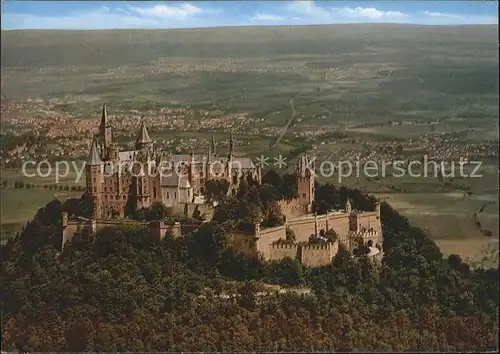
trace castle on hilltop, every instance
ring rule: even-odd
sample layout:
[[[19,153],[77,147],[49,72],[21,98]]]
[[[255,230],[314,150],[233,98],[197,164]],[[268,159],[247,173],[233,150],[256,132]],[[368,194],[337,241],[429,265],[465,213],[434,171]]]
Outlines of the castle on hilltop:
[[[231,132],[229,138],[229,152],[224,156],[217,154],[215,137],[213,136],[208,152],[203,155],[190,154],[186,155],[175,155],[155,148],[144,121],[141,121],[135,144],[135,149],[127,151],[120,151],[113,137],[113,128],[108,117],[106,105],[104,105],[98,134],[93,138],[86,166],[86,181],[87,191],[93,202],[93,217],[97,219],[114,219],[123,218],[137,210],[150,207],[155,201],[177,210],[188,210],[187,206],[205,205],[203,195],[207,181],[216,179],[228,181],[230,194],[236,194],[242,177],[250,176],[260,183],[262,175],[260,167],[254,165],[250,158],[234,156],[234,140]]]
[[[380,215],[380,205],[377,201],[374,211],[360,211],[353,209],[348,198],[343,210],[330,211],[322,215],[318,215],[310,213],[298,213],[298,198],[290,201],[281,201],[282,211],[285,217],[285,225],[267,228],[262,228],[257,222],[252,232],[232,231],[230,235],[230,245],[250,257],[259,257],[265,260],[280,260],[286,257],[299,260],[303,265],[314,267],[328,265],[337,252],[341,243],[348,251],[353,252],[357,249],[364,249],[371,258],[380,261],[383,255],[382,247],[383,239]],[[287,242],[287,231],[292,231],[295,236],[295,240]],[[323,236],[328,233],[336,235],[334,240],[328,240]]]
[[[86,166],[87,192],[93,202],[93,216],[87,220],[67,220],[67,214],[63,213],[62,220],[63,227],[62,247],[77,234],[91,235],[100,228],[137,222],[122,219],[138,210],[151,207],[156,201],[185,215],[192,213],[193,206],[213,210],[213,206],[206,203],[204,197],[206,183],[211,180],[226,180],[229,186],[228,195],[236,195],[243,177],[250,177],[261,183],[262,176],[261,169],[248,158],[235,156],[233,134],[229,138],[229,148],[226,156],[218,156],[214,135],[206,155],[173,155],[155,148],[142,119],[133,150],[120,152],[113,138],[113,131],[104,104],[98,135],[94,136]],[[376,203],[374,211],[354,211],[348,198],[343,210],[330,211],[320,216],[312,212],[315,198],[315,163],[305,154],[299,158],[295,174],[297,197],[290,200],[279,200],[278,204],[285,219],[284,225],[262,229],[260,222],[255,223],[252,233],[235,230],[228,231],[228,245],[250,257],[259,257],[265,260],[279,260],[287,257],[296,259],[306,266],[315,267],[327,265],[337,253],[341,243],[350,251],[361,250],[379,261],[383,256],[382,245],[383,240],[380,216],[380,203]],[[150,223],[151,231],[161,239],[170,231],[175,237],[181,237],[181,225],[177,223],[170,225],[158,221]],[[294,241],[286,238],[291,232],[295,235]],[[325,234],[334,235],[325,239]]]

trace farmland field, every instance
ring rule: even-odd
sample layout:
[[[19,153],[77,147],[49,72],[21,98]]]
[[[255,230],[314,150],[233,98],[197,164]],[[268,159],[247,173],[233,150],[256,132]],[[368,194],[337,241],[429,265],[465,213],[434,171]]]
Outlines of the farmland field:
[[[107,31],[36,31],[2,31],[2,96],[13,99],[58,98],[65,108],[86,115],[101,101],[106,101],[113,106],[146,109],[155,105],[175,105],[188,104],[194,107],[215,107],[226,112],[245,112],[276,123],[285,122],[289,115],[288,99],[297,94],[296,107],[298,113],[326,114],[326,120],[308,120],[315,125],[339,125],[402,119],[434,119],[465,118],[479,124],[495,124],[493,120],[497,115],[498,72],[496,43],[497,32],[495,26],[474,26],[451,28],[427,26],[370,25],[366,24],[299,27],[256,27],[224,29],[132,31],[125,30]]]
[[[37,176],[31,177],[24,176],[21,172],[16,169],[1,169],[1,175],[2,181],[6,181],[9,185],[1,189],[1,221],[0,226],[1,230],[2,242],[7,238],[12,236],[21,229],[23,225],[33,217],[38,209],[44,206],[53,199],[57,199],[64,200],[71,197],[78,197],[82,195],[82,191],[72,191],[71,186],[79,186],[83,187],[85,184],[85,179],[79,180],[76,184],[77,178],[77,173],[69,173],[68,176],[60,178],[59,186],[68,186],[70,190],[50,190],[44,187],[46,185],[54,185],[56,180],[55,172],[48,174],[48,170],[41,170],[43,176],[47,173],[47,177],[42,177],[33,169],[27,169],[27,175],[35,174]],[[15,181],[21,181],[25,183],[34,184],[36,187],[26,188],[14,188]]]

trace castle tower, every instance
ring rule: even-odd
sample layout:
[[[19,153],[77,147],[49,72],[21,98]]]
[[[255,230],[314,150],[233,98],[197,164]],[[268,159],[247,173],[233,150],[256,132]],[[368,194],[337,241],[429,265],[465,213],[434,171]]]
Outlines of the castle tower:
[[[139,169],[135,171],[136,177],[134,178],[135,186],[136,210],[139,210],[143,208],[149,208],[151,205],[150,181],[149,176],[145,173],[144,169]]]
[[[212,161],[212,157],[213,153],[212,145],[209,146],[208,154],[206,160],[206,162],[210,163]]]
[[[312,210],[312,205],[314,201],[315,197],[315,168],[314,161],[309,161],[308,155],[303,155],[300,159],[298,164],[296,173],[297,177],[297,188],[299,203],[303,208],[305,213],[310,213]]]
[[[215,155],[215,156],[217,155],[216,150],[216,146],[215,133],[212,133],[212,139],[210,147],[211,153]]]
[[[108,149],[111,145],[113,143],[112,132],[112,127],[108,118],[107,109],[106,104],[103,105],[101,120],[99,130],[101,145],[101,151],[103,151],[106,155],[108,150]]]
[[[86,177],[87,193],[91,198],[93,202],[93,218],[102,218],[102,185],[104,181],[103,176],[104,171],[103,168],[103,163],[99,155],[98,150],[97,142],[95,137],[92,142],[91,149],[87,160],[86,167]]]
[[[61,224],[63,228],[63,229],[67,227],[68,221],[68,213],[66,212],[61,212]]]
[[[345,208],[345,212],[349,214],[352,212],[352,207],[350,201],[350,200],[348,197],[346,203]]]
[[[138,150],[151,146],[153,142],[150,137],[146,127],[144,119],[142,119],[138,135],[136,141],[135,146]]]
[[[197,172],[196,165],[197,162],[195,156],[194,148],[193,148],[190,155],[189,170],[188,179],[190,183],[196,191],[198,189],[199,181],[199,176]]]
[[[204,169],[205,169],[205,177],[206,181],[210,180],[211,176],[211,167],[213,150],[212,149],[212,145],[209,145],[209,149],[208,154],[206,158]]]
[[[232,129],[230,132],[229,143],[228,158],[226,167],[227,171],[227,182],[228,180],[230,187],[230,191],[233,184],[233,178],[232,174],[233,174],[232,170],[234,157],[234,143]]]
[[[233,160],[234,156],[234,142],[232,130],[230,132],[229,143],[229,147],[228,158],[229,160]]]
[[[375,229],[377,230],[378,234],[378,239],[377,243],[382,243],[383,241],[382,231],[381,218],[381,214],[380,203],[378,200],[375,204],[375,209],[377,217],[377,220]]]

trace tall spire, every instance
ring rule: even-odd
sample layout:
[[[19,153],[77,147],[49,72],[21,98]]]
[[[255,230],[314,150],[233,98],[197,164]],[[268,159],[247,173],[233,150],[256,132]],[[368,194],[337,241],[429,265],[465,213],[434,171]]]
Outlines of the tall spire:
[[[352,209],[351,202],[350,203],[350,199],[348,196],[346,203],[345,209],[346,213],[351,213]]]
[[[101,165],[102,161],[99,155],[99,153],[97,145],[97,139],[93,136],[91,148],[88,158],[87,163],[87,165],[92,166]]]
[[[212,145],[209,145],[208,155],[207,158],[207,162],[210,163],[212,159],[213,150]]]
[[[216,155],[216,148],[215,133],[212,133],[211,151],[212,154]]]
[[[304,177],[305,173],[305,169],[307,165],[307,162],[305,161],[306,157],[305,155],[301,155],[298,162],[297,167],[297,171],[299,175],[299,176]]]
[[[105,155],[107,154],[108,148],[110,148],[113,142],[112,129],[109,119],[108,120],[107,108],[106,104],[103,104],[101,122],[99,128],[100,142],[103,153]]]
[[[234,153],[234,146],[233,133],[231,128],[230,132],[229,143],[229,157],[232,158]]]
[[[152,143],[152,141],[148,133],[145,123],[144,118],[142,118],[140,127],[138,135],[136,141],[136,149],[140,149]]]
[[[299,176],[304,177],[309,177],[313,175],[314,175],[315,168],[314,159],[310,161],[310,160],[307,154],[303,154],[299,159],[297,166],[297,172]]]
[[[107,107],[105,103],[104,102],[102,110],[102,114],[100,126],[104,128],[110,125],[109,122],[107,112]]]

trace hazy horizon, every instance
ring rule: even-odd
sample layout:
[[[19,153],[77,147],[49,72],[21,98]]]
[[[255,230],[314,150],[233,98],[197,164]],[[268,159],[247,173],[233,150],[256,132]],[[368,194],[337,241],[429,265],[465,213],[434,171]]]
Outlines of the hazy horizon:
[[[343,24],[402,24],[436,26],[479,25],[498,25],[497,2],[460,1],[432,2],[426,1],[416,2],[396,1],[386,2],[320,1],[255,1],[213,2],[209,1],[177,2],[92,2],[77,1],[73,2],[3,2],[2,7],[2,30],[95,30],[118,29],[182,29],[232,27],[297,26]]]
[[[233,25],[209,27],[196,27],[174,28],[117,28],[95,29],[0,29],[1,31],[10,32],[93,32],[132,31],[178,31],[201,30],[209,30],[229,28],[276,28],[299,27],[318,27],[341,26],[381,26],[422,27],[430,28],[435,27],[439,28],[468,27],[494,27],[494,24],[484,24],[440,25],[413,24],[395,23],[343,23],[339,24],[319,24],[275,25]]]

